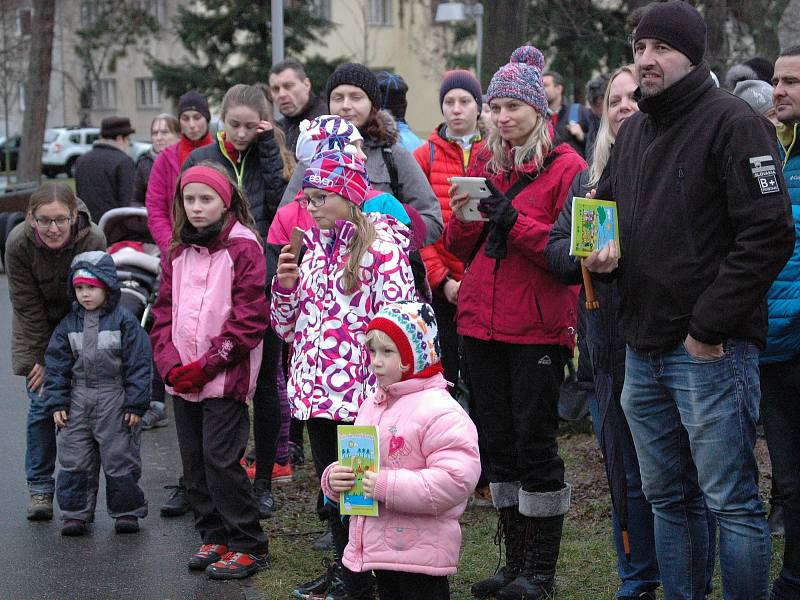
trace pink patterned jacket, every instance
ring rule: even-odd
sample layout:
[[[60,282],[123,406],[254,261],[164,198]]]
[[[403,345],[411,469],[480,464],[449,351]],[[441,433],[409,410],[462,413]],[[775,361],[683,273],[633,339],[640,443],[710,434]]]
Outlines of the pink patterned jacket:
[[[272,325],[279,337],[292,345],[290,376],[287,386],[293,417],[297,419],[324,418],[352,423],[364,400],[375,391],[376,380],[369,368],[368,354],[363,344],[366,327],[372,318],[385,303],[415,299],[415,290],[407,253],[408,238],[400,233],[406,229],[390,216],[373,213],[368,216],[376,228],[377,238],[362,258],[360,276],[363,287],[351,295],[343,291],[342,270],[350,253],[348,247],[356,232],[355,225],[341,220],[335,229],[321,230],[315,227],[306,232],[305,244],[308,248],[300,268],[300,277],[294,290],[285,290],[274,280],[272,285],[271,316]]]

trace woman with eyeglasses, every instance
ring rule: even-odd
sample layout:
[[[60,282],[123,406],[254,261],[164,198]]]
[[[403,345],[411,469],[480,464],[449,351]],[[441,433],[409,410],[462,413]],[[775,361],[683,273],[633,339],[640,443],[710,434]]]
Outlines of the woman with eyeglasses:
[[[25,466],[30,498],[27,514],[29,520],[52,520],[56,440],[52,418],[46,409],[43,394],[45,374],[44,355],[54,329],[69,311],[71,303],[67,285],[71,261],[79,253],[94,250],[106,250],[106,239],[101,230],[92,222],[87,208],[65,183],[46,182],[30,196],[26,219],[12,230],[6,243],[6,264],[10,296],[13,310],[12,331],[12,365],[15,374],[26,377],[26,389],[30,403],[27,421],[27,441]]]

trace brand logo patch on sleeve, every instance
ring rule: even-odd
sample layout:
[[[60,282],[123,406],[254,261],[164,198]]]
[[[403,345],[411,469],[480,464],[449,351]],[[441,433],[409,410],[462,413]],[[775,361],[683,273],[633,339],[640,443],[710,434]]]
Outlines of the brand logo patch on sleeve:
[[[777,174],[776,166],[774,158],[768,154],[763,156],[753,157],[749,158],[749,165],[752,176],[757,184],[761,195],[780,192],[779,180]]]

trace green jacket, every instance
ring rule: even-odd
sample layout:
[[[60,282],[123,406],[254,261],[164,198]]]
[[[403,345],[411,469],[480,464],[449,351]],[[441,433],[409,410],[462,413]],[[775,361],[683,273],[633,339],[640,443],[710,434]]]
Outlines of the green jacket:
[[[34,229],[27,219],[14,228],[7,239],[5,256],[10,298],[13,310],[12,331],[12,364],[15,375],[26,376],[36,363],[44,365],[44,356],[53,331],[62,319],[69,313],[72,301],[68,291],[68,280],[71,261],[76,255],[86,251],[106,249],[106,240],[102,231],[91,221],[87,207],[79,199],[78,216],[76,231],[66,246],[58,250],[51,250],[37,243]]]

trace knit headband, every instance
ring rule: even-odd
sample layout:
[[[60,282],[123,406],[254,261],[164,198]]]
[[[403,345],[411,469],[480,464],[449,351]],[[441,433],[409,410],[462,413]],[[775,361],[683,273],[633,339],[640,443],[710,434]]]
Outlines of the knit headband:
[[[213,168],[201,165],[191,167],[184,172],[181,177],[181,191],[182,195],[187,184],[192,183],[202,183],[212,188],[221,198],[227,209],[231,206],[233,190],[230,182],[227,177]]]

